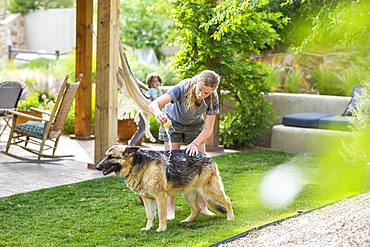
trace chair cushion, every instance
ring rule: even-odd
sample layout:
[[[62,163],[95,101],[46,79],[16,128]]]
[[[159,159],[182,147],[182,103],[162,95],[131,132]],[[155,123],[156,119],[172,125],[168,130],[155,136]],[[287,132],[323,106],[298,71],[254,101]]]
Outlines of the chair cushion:
[[[343,116],[353,116],[358,107],[358,103],[359,99],[363,93],[363,88],[360,86],[355,86],[352,92],[351,98],[352,97],[347,107],[342,115]]]
[[[305,113],[300,113],[287,115],[283,116],[283,125],[288,126],[300,127],[311,128],[318,128],[318,121],[320,118],[333,116],[333,115],[326,113],[311,112],[307,112]]]
[[[324,117],[319,119],[318,122],[318,128],[322,129],[339,130],[350,131],[351,120],[353,120],[349,117],[343,116],[334,116],[330,117]]]
[[[16,132],[18,132],[22,134],[31,136],[36,137],[42,139],[44,133],[45,125],[44,123],[35,121],[29,121],[23,124],[20,124],[16,126]]]

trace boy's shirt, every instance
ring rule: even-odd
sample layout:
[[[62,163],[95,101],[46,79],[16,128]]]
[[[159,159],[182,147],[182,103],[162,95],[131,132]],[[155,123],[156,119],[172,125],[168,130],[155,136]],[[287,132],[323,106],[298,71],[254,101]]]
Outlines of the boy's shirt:
[[[162,95],[162,93],[159,88],[149,88],[148,93],[148,94],[151,99],[156,98]]]

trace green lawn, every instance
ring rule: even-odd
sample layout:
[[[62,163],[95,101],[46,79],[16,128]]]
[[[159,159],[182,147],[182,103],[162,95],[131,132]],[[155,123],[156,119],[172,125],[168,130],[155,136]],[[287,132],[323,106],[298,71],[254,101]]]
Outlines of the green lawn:
[[[333,196],[324,198],[316,193],[319,187],[318,178],[317,157],[305,156],[294,156],[282,153],[266,151],[252,151],[243,153],[227,155],[213,158],[218,164],[224,183],[226,192],[232,200],[235,214],[235,221],[228,221],[221,215],[214,217],[209,217],[201,215],[191,223],[183,224],[178,223],[190,213],[190,209],[180,195],[176,198],[176,220],[168,222],[168,230],[163,233],[156,233],[157,221],[154,230],[146,232],[140,230],[145,224],[145,212],[143,206],[139,205],[137,196],[120,183],[117,177],[111,177],[65,186],[17,195],[0,201],[0,246],[133,246],[206,246],[260,225],[295,214],[298,209],[309,210],[354,194],[360,191],[355,191],[343,193],[337,193]],[[285,162],[292,162],[303,168],[306,174],[304,188],[292,205],[283,210],[272,210],[264,207],[259,201],[258,188],[262,176],[273,167]]]

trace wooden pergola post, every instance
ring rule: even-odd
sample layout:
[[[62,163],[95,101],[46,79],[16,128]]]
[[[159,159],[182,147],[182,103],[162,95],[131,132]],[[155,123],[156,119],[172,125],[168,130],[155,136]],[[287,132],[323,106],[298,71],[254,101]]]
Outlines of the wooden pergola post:
[[[93,19],[93,0],[77,0],[76,7],[77,12],[76,17],[76,60],[75,73],[76,79],[81,72],[83,77],[76,95],[75,102],[75,123],[74,130],[75,134],[73,137],[77,139],[83,139],[81,140],[91,139],[92,131],[92,88],[92,41],[93,35],[92,31]]]
[[[100,161],[104,156],[105,151],[112,145],[116,143],[117,133],[117,73],[118,69],[119,53],[119,0],[99,0],[98,3],[97,38],[97,64],[96,68],[97,72],[96,91],[95,131],[95,145],[94,162],[96,163]]]

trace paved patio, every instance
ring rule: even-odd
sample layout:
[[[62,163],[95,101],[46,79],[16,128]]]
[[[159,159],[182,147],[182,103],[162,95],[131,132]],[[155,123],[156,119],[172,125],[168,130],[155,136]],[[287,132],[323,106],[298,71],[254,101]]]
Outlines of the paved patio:
[[[38,162],[36,156],[27,152],[19,147],[11,146],[11,152],[18,156],[29,160],[19,160],[0,152],[0,198],[7,197],[16,194],[63,185],[76,183],[87,180],[95,179],[103,177],[102,173],[95,170],[87,169],[87,164],[92,163],[94,154],[93,155],[94,144],[94,140],[86,141],[71,140],[68,136],[62,136],[56,152],[57,155],[73,155],[73,157],[63,158],[54,161],[49,160]],[[158,150],[163,150],[163,144],[150,144],[144,143],[142,148],[152,148]],[[0,151],[5,150],[7,136],[6,134],[0,138]],[[219,152],[209,152],[210,156],[224,154]],[[225,150],[224,153],[237,152],[232,150]]]
[[[10,196],[18,193],[22,193],[40,189],[75,183],[96,178],[102,177],[100,172],[93,170],[87,169],[87,163],[92,161],[84,147],[88,148],[94,142],[80,144],[79,141],[72,140],[67,137],[63,137],[60,141],[56,154],[61,155],[71,154],[75,156],[52,161],[37,162],[37,157],[18,147],[12,146],[10,151],[16,155],[26,159],[34,159],[32,160],[21,160],[17,159],[0,152],[0,198]],[[0,150],[3,151],[6,145],[5,136],[0,139]]]

